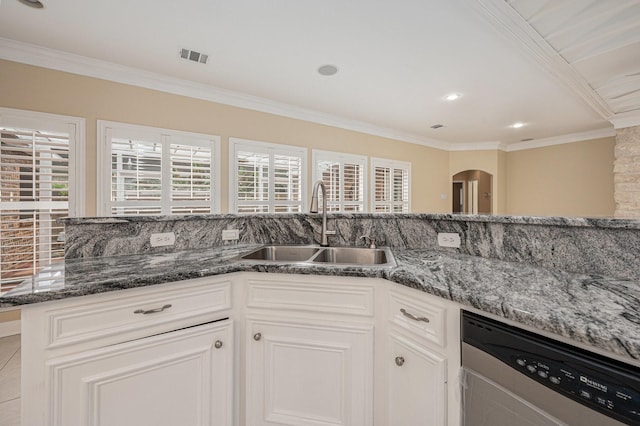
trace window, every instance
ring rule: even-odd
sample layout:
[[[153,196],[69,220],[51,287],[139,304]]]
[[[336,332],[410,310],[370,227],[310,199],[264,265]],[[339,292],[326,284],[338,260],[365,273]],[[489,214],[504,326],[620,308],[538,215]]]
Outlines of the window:
[[[410,186],[411,164],[407,162],[396,161],[374,158],[372,160],[372,190],[373,212],[406,213],[410,212]]]
[[[285,213],[302,212],[305,201],[303,193],[305,187],[306,165],[306,148],[267,143],[230,138],[230,197],[229,204],[231,212],[242,213]]]
[[[206,214],[219,212],[219,137],[214,136],[102,121],[98,121],[99,158],[98,163],[102,166],[99,181],[98,213],[104,215],[145,215]]]
[[[327,191],[328,211],[341,212],[365,212],[365,196],[366,192],[365,181],[367,157],[326,151],[313,150],[313,181],[322,180]]]
[[[64,257],[64,226],[55,222],[59,218],[84,214],[84,205],[79,195],[85,193],[82,185],[84,175],[83,162],[77,160],[84,157],[84,120],[78,118],[0,108],[0,293],[9,290],[44,267]]]

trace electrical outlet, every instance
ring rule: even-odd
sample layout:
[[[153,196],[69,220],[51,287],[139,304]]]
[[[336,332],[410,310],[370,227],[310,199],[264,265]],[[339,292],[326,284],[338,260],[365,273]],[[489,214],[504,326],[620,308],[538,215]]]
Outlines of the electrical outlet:
[[[151,246],[154,247],[167,246],[171,246],[175,244],[176,238],[174,232],[169,232],[167,233],[159,233],[151,234],[150,241]]]
[[[460,237],[458,233],[438,233],[438,245],[442,247],[446,247],[459,248],[461,243]]]
[[[222,239],[223,241],[232,240],[238,240],[239,238],[239,230],[237,229],[232,229],[228,230],[223,230],[222,233]]]

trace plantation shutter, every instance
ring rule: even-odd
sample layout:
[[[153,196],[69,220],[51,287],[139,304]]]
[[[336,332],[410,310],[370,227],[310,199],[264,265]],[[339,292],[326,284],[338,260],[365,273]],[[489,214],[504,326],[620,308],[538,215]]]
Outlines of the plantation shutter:
[[[410,209],[410,164],[408,163],[377,159],[373,159],[373,204],[375,212],[400,213],[408,213]]]
[[[211,213],[212,201],[212,170],[212,152],[210,147],[178,144],[170,144],[171,174],[171,214],[188,214]]]
[[[300,148],[281,145],[235,139],[231,138],[231,166],[233,170],[230,195],[230,210],[239,213],[287,213],[302,212],[304,199],[303,195],[305,166],[305,150]]]
[[[110,157],[109,192],[103,199],[105,213],[111,215],[143,215],[206,214],[215,212],[215,142],[213,137],[209,138],[205,135],[186,134],[147,127],[102,122],[104,142],[104,149]]]
[[[313,150],[315,167],[314,181],[318,180],[322,180],[327,191],[328,211],[343,212],[364,212],[365,177],[366,157],[354,156],[338,153]]]
[[[237,172],[236,176],[237,186],[237,213],[265,213],[269,211],[269,155],[266,153],[261,153],[245,151],[238,151],[236,156]]]
[[[273,154],[274,180],[274,187],[273,185],[274,196],[273,211],[276,213],[290,213],[302,211],[302,157],[293,155]]]
[[[146,215],[160,214],[162,209],[161,205],[162,191],[162,143],[156,142],[115,138],[111,139],[111,215]]]
[[[0,127],[0,292],[7,291],[51,262],[64,258],[64,225],[56,223],[56,219],[69,216],[69,174],[70,134],[66,132]]]

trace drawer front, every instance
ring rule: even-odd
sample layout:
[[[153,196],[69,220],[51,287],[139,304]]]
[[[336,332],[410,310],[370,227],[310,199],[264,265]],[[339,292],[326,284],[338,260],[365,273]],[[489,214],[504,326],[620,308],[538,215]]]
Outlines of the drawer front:
[[[268,279],[251,278],[248,280],[247,307],[280,311],[285,310],[294,310],[318,313],[330,313],[374,317],[374,285],[354,285],[353,281],[341,280],[335,277],[327,277],[321,278],[304,276],[293,280],[289,277],[283,277],[276,280]]]
[[[231,282],[227,280],[215,280],[204,278],[182,282],[106,294],[93,296],[91,300],[77,301],[58,309],[51,309],[46,312],[48,335],[47,348],[51,349],[107,337],[122,336],[123,341],[130,338],[159,333],[220,318],[219,312],[231,308]]]
[[[391,291],[389,296],[389,321],[396,326],[409,332],[416,338],[425,339],[443,348],[446,346],[446,307],[436,301],[429,300],[429,295],[414,291],[410,293],[394,291]]]

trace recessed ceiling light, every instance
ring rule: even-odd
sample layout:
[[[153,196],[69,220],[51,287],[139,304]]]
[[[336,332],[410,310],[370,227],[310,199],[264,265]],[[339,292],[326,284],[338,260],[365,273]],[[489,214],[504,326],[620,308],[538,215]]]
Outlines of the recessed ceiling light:
[[[330,76],[334,75],[338,72],[338,68],[336,66],[332,65],[323,65],[318,68],[318,73],[324,76]]]
[[[37,0],[17,0],[21,3],[30,7],[40,9],[44,7],[43,3]]]
[[[445,96],[444,99],[448,101],[453,101],[459,99],[462,95],[458,93],[452,93]]]
[[[525,124],[521,122],[516,122],[509,127],[516,129],[517,129],[521,128],[525,126]]]

